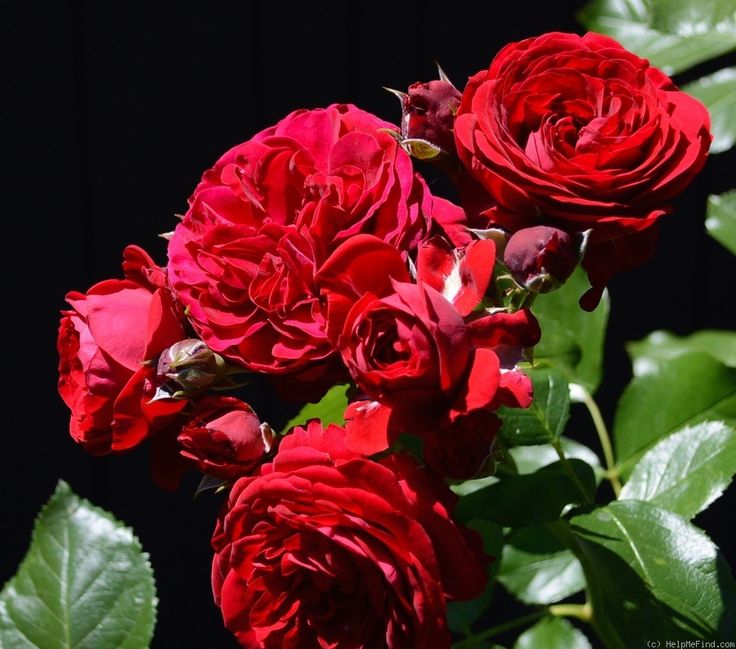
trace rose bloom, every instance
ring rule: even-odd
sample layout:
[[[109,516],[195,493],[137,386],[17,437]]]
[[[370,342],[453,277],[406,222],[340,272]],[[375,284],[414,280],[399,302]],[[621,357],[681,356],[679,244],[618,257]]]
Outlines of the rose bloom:
[[[368,454],[386,449],[402,432],[426,436],[442,428],[445,436],[455,437],[460,445],[472,438],[474,448],[489,449],[499,421],[494,417],[468,416],[481,410],[490,413],[500,406],[527,407],[531,400],[531,381],[515,367],[525,350],[539,340],[539,329],[535,317],[525,310],[509,313],[474,312],[489,285],[495,261],[495,245],[491,240],[473,241],[465,249],[454,249],[438,237],[424,243],[418,252],[417,283],[413,283],[397,251],[374,237],[361,235],[341,245],[317,277],[326,303],[330,332],[353,379],[368,400],[352,403],[347,412],[350,447]],[[462,469],[447,471],[445,475],[467,473],[467,462]]]
[[[491,222],[512,232],[534,225],[551,225],[571,233],[592,230],[583,264],[593,286],[583,300],[583,307],[594,308],[606,283],[615,272],[638,265],[651,255],[656,239],[656,220],[671,209],[669,202],[683,190],[704,164],[710,141],[708,112],[701,103],[677,89],[666,75],[609,38],[591,32],[583,36],[561,33],[551,33],[507,45],[494,59],[489,68],[471,77],[465,89],[454,127],[457,151],[467,171],[496,204],[484,213]]]
[[[315,419],[305,428],[297,428],[284,438],[272,463],[262,466],[257,476],[237,480],[223,509],[212,542],[215,553],[212,576],[215,599],[221,608],[225,624],[245,648],[300,649],[335,647],[346,649],[449,649],[451,640],[446,621],[446,601],[471,599],[481,594],[487,578],[479,535],[459,527],[450,517],[456,498],[441,480],[419,467],[410,456],[392,455],[375,462],[346,449],[344,429],[331,424],[325,430]]]
[[[402,251],[412,251],[428,230],[433,213],[455,207],[431,196],[424,181],[414,174],[411,160],[387,131],[391,125],[351,105],[334,105],[324,109],[295,111],[277,124],[225,153],[203,177],[190,200],[190,209],[175,231],[169,247],[169,273],[179,298],[187,306],[191,322],[210,348],[253,370],[276,374],[297,373],[304,382],[317,380],[327,374],[333,378],[339,363],[325,332],[324,316],[314,283],[314,273],[340,243],[360,233],[370,233]]]
[[[157,386],[155,363],[144,365],[144,361],[154,361],[166,347],[185,337],[180,309],[166,285],[165,274],[142,249],[130,245],[124,252],[125,279],[101,281],[84,294],[74,291],[65,296],[72,308],[62,313],[57,345],[60,357],[59,370],[59,392],[71,411],[70,430],[72,437],[89,451],[98,454],[128,450],[153,433],[171,423],[186,405],[187,400],[155,399]]]

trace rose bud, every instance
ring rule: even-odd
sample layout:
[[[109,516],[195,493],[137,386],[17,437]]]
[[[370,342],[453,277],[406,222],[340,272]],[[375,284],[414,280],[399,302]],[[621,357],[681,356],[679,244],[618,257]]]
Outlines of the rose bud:
[[[216,354],[203,342],[197,339],[184,339],[165,349],[159,357],[157,368],[157,376],[162,381],[173,381],[185,391],[189,393],[201,391],[212,385],[217,378],[223,360]]]
[[[455,115],[460,104],[461,94],[440,69],[440,79],[427,82],[416,82],[409,87],[407,93],[395,93],[400,97],[402,104],[402,113],[401,130],[403,147],[413,156],[425,160],[432,160],[455,152],[453,129]]]
[[[272,449],[275,442],[275,436],[269,425],[260,421],[249,405],[234,397],[208,397],[201,401],[191,420],[182,429],[178,437],[181,455],[195,462],[199,470],[209,475],[226,480],[249,474],[258,467]]]
[[[579,237],[574,237],[559,229],[546,226],[536,226],[520,230],[511,236],[504,251],[504,262],[517,282],[526,289],[538,293],[546,293],[562,285],[572,273],[580,260],[582,247],[579,242]]]

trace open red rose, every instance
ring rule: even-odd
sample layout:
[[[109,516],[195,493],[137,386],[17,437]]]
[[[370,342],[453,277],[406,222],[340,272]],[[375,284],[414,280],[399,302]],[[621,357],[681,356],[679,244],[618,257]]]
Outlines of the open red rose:
[[[212,575],[214,594],[227,626],[246,649],[306,649],[337,646],[358,649],[420,647],[430,649],[448,649],[451,643],[446,621],[446,601],[471,599],[482,592],[487,577],[479,537],[455,524],[450,516],[456,499],[443,482],[422,469],[408,456],[392,455],[376,463],[345,448],[345,430],[331,424],[325,431],[316,420],[305,429],[298,428],[285,437],[272,464],[263,465],[258,475],[237,480],[219,519],[212,542],[215,553]]]
[[[538,342],[539,330],[535,318],[527,311],[494,314],[474,313],[488,286],[495,261],[495,244],[490,240],[473,242],[463,250],[455,250],[438,238],[426,242],[418,252],[417,283],[413,284],[398,252],[376,238],[363,235],[341,245],[316,277],[328,308],[329,330],[337,333],[336,344],[353,379],[369,400],[352,404],[347,414],[350,446],[366,454],[383,450],[401,433],[427,434],[436,429],[448,430],[454,420],[479,410],[492,411],[502,404],[524,407],[530,402],[531,388],[528,378],[515,369],[524,349]]]
[[[275,437],[268,424],[262,424],[250,406],[234,397],[207,397],[198,404],[197,408],[178,436],[182,456],[194,462],[199,470],[208,475],[227,480],[253,472],[265,458],[275,444]]]
[[[656,236],[655,222],[670,209],[669,201],[682,191],[704,164],[710,141],[708,112],[700,102],[678,90],[667,76],[608,37],[592,33],[581,36],[562,33],[551,33],[506,45],[486,69],[472,77],[465,88],[455,124],[457,151],[467,170],[497,204],[484,214],[494,223],[512,232],[535,225],[551,225],[571,233],[592,230],[583,264],[593,286],[583,303],[586,308],[594,307],[612,274],[643,262],[651,253]]]
[[[72,308],[62,314],[57,346],[60,355],[59,374],[59,392],[71,411],[70,431],[73,438],[95,455],[130,449],[152,433],[165,427],[186,406],[186,400],[155,399],[157,384],[155,363],[143,365],[143,361],[153,361],[167,347],[185,337],[180,310],[166,284],[164,274],[140,248],[129,246],[124,253],[125,280],[105,280],[93,286],[86,294],[71,291],[66,298]]]
[[[333,369],[334,350],[326,335],[324,317],[314,282],[314,273],[338,245],[360,233],[369,233],[403,251],[412,251],[427,232],[434,212],[454,211],[445,201],[434,201],[424,182],[414,174],[411,160],[387,131],[391,125],[353,106],[334,105],[324,109],[296,111],[248,141],[228,151],[205,175],[191,198],[189,211],[175,230],[169,249],[169,274],[179,298],[188,308],[192,324],[210,348],[253,370],[277,374],[304,372],[304,380],[313,381]]]

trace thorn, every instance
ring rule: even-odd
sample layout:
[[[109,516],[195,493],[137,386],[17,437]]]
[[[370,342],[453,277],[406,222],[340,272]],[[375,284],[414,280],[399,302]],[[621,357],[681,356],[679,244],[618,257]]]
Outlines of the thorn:
[[[174,231],[168,231],[170,232],[160,233],[158,236],[168,241],[172,239],[174,235]]]
[[[185,217],[186,216],[178,213],[174,213],[174,216],[180,220],[184,220]]]
[[[405,101],[408,97],[409,96],[405,93],[401,91],[387,87],[383,87],[383,89],[393,94],[399,99],[402,104],[402,108]]]

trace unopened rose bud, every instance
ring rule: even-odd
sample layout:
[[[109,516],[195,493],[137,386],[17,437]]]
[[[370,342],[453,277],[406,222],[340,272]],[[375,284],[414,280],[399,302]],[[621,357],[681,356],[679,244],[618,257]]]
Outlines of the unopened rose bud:
[[[208,397],[201,401],[193,417],[182,429],[178,437],[181,455],[195,462],[199,470],[209,475],[226,480],[249,474],[261,464],[273,448],[277,440],[268,423],[261,423],[257,416],[247,404],[233,397]]]
[[[420,159],[431,160],[454,153],[455,149],[453,130],[455,117],[462,95],[442,73],[442,79],[425,82],[418,82],[411,85],[406,93],[398,93],[402,103],[402,117],[401,126],[402,144],[411,154]]]
[[[184,339],[165,349],[159,357],[157,368],[157,378],[163,382],[172,381],[188,392],[198,392],[210,386],[216,380],[221,359],[203,342],[197,339]]]
[[[546,293],[563,284],[572,273],[581,258],[581,241],[565,232],[556,228],[545,226],[536,226],[520,230],[511,236],[504,251],[504,262],[515,280],[526,289],[538,293]]]

